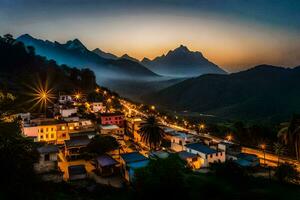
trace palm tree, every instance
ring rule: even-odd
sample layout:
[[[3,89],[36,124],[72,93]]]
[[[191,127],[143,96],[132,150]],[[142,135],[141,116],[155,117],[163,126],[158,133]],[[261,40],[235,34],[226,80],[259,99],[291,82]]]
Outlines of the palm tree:
[[[298,115],[293,115],[293,116],[290,122],[286,123],[283,123],[282,126],[283,126],[278,133],[278,137],[285,143],[283,144],[289,145],[291,148],[295,153],[297,160],[300,160],[300,116]]]
[[[285,153],[286,149],[282,143],[278,142],[277,142],[275,143],[274,143],[273,147],[276,155],[278,156],[278,165],[279,167],[280,156],[281,156]]]
[[[141,123],[140,134],[143,142],[144,142],[149,145],[150,149],[155,149],[160,145],[162,140],[164,136],[164,130],[162,129],[162,125],[158,122],[157,118],[153,115],[152,115],[148,117],[147,117],[143,123]]]

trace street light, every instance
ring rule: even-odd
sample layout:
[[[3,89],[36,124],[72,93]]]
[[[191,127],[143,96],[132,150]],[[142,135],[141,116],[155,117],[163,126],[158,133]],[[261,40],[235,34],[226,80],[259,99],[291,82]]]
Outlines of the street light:
[[[155,110],[155,106],[153,104],[151,107],[152,110]]]
[[[226,139],[229,141],[231,141],[233,137],[232,136],[231,134],[230,134],[226,136]]]
[[[260,145],[261,150],[262,149],[264,156],[264,165],[266,165],[265,152],[266,146],[267,145],[263,143],[263,144]]]

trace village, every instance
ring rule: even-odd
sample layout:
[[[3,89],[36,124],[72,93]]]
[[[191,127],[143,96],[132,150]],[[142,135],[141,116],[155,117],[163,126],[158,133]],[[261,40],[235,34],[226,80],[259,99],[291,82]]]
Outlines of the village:
[[[191,130],[169,122],[166,117],[159,116],[154,106],[149,106],[148,110],[142,111],[135,105],[102,89],[97,88],[95,93],[100,94],[104,97],[101,101],[87,101],[83,94],[77,93],[73,95],[67,94],[60,94],[58,98],[52,106],[47,108],[45,114],[21,113],[17,115],[22,120],[22,133],[27,137],[40,144],[38,150],[40,154],[39,162],[34,165],[35,171],[43,177],[43,179],[57,182],[68,181],[83,180],[89,178],[100,184],[112,186],[118,188],[122,187],[126,184],[130,184],[134,179],[135,170],[147,166],[151,159],[162,159],[167,158],[170,154],[175,154],[186,163],[186,167],[192,170],[205,173],[209,171],[211,164],[216,163],[222,163],[230,159],[241,167],[252,168],[258,167],[261,163],[265,164],[266,160],[262,161],[257,155],[242,152],[242,148],[238,145],[233,143],[230,135],[223,139],[213,137],[201,130],[205,128],[203,123],[199,125],[200,131]],[[140,130],[147,116],[157,116],[164,132],[163,139],[157,147],[152,148],[142,136]],[[113,148],[106,152],[88,157],[85,154],[85,150],[95,137],[108,137],[113,138],[118,142],[117,148]],[[46,94],[42,94],[40,98],[46,98]],[[115,105],[113,101],[120,103]]]

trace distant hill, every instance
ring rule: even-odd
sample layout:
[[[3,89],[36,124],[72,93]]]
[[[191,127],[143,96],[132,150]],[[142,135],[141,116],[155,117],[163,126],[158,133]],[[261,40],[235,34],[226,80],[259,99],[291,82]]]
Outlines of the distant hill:
[[[215,64],[206,59],[200,52],[195,52],[191,51],[185,46],[181,45],[181,46],[175,49],[170,51],[165,55],[159,56],[152,60],[148,59],[149,58],[144,58],[141,63],[147,67],[152,71],[156,73],[164,76],[175,77],[195,77],[204,74],[225,74],[226,72]]]
[[[224,118],[231,119],[256,120],[264,120],[268,121],[277,120],[288,119],[292,113],[300,113],[300,67],[289,69],[266,65],[261,65],[245,71],[226,75],[218,75],[214,74],[203,75],[195,78],[191,78],[155,93],[144,97],[145,101],[158,104],[165,107],[177,110],[184,110],[198,112]]]
[[[98,48],[94,49],[92,52],[96,53],[96,54],[103,58],[110,59],[114,59],[115,60],[119,58],[115,55],[110,53],[105,52]]]

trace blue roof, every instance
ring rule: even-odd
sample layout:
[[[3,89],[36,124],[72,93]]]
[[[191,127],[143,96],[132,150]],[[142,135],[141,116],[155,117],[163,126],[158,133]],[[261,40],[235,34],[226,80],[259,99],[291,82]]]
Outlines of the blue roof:
[[[186,160],[184,159],[190,158],[194,158],[198,156],[195,154],[190,153],[186,151],[181,151],[179,152],[178,153],[178,154],[180,158]]]
[[[123,160],[127,163],[136,162],[141,161],[149,159],[138,152],[130,152],[132,153],[128,153],[122,154],[120,155]]]
[[[206,154],[213,154],[218,152],[218,151],[207,146],[200,143],[193,143],[185,145],[186,147],[199,152]]]

